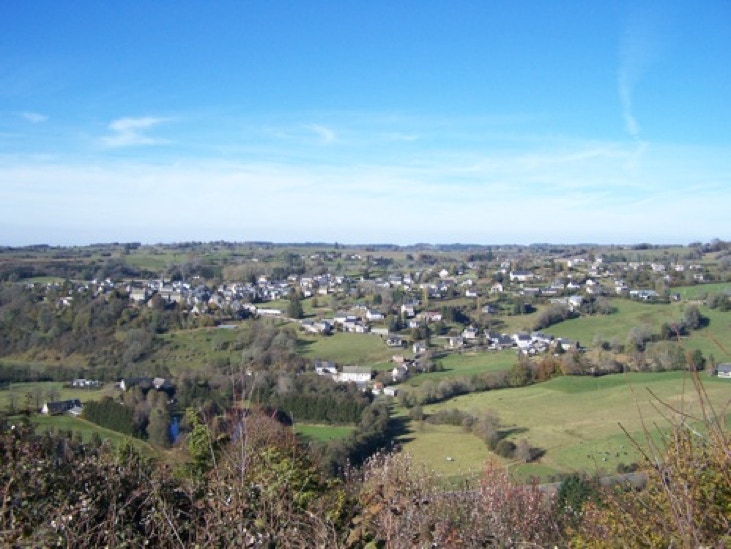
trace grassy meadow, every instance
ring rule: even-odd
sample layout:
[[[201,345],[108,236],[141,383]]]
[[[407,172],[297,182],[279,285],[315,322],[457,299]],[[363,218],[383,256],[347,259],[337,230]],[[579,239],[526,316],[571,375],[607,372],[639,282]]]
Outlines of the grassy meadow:
[[[689,375],[682,372],[645,374],[623,374],[601,377],[563,377],[528,387],[464,395],[445,402],[423,407],[427,415],[442,409],[459,409],[478,416],[489,410],[498,414],[510,440],[527,439],[531,445],[546,452],[538,463],[514,466],[521,476],[537,475],[544,478],[551,474],[579,470],[613,473],[619,463],[627,464],[639,460],[639,454],[622,430],[621,426],[639,440],[644,440],[643,425],[654,433],[669,423],[663,416],[673,417],[675,408],[700,417],[701,409]],[[402,447],[420,461],[443,470],[456,469],[458,463],[461,471],[478,470],[489,453],[481,441],[457,427],[429,426],[412,421]],[[726,417],[731,400],[731,382],[701,374],[703,385],[718,415]],[[446,458],[435,454],[448,452],[456,461],[442,463]]]
[[[453,377],[470,376],[487,372],[510,370],[516,362],[516,351],[511,349],[499,351],[467,351],[460,353],[452,353],[440,358],[436,358],[437,362],[441,364],[443,369],[435,372],[419,374],[409,378],[403,385],[415,387],[427,380],[439,380]]]
[[[694,300],[695,299],[701,299],[709,295],[720,293],[731,293],[731,283],[712,283],[681,287],[672,289],[672,293],[678,293],[682,299]]]
[[[13,383],[0,391],[0,410],[9,410],[13,401],[16,409],[26,409],[26,399],[30,399],[31,409],[38,411],[49,400],[49,396],[54,396],[53,400],[64,400],[79,399],[82,403],[91,400],[98,400],[106,396],[111,396],[118,392],[110,382],[99,388],[71,388],[65,387],[63,382],[28,382],[26,383]]]
[[[329,337],[300,335],[301,354],[307,358],[334,361],[339,364],[363,366],[377,364],[386,364],[394,354],[402,354],[405,349],[393,349],[386,346],[384,339],[378,335],[368,334],[337,333]],[[410,349],[405,354],[410,355]]]
[[[351,426],[317,425],[315,424],[297,424],[295,427],[295,433],[301,438],[306,441],[311,440],[322,442],[344,438],[354,431],[355,427]]]
[[[142,440],[124,435],[115,431],[104,428],[81,418],[66,415],[56,416],[35,415],[31,417],[31,421],[36,427],[36,432],[41,433],[48,431],[71,431],[81,436],[84,441],[88,442],[94,433],[98,433],[102,440],[111,442],[116,447],[125,442],[129,442],[142,455],[148,457],[159,457],[161,453],[146,442]]]

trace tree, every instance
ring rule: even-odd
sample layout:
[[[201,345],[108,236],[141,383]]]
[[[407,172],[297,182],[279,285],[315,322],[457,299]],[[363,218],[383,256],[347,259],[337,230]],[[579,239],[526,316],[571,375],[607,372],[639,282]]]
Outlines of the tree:
[[[683,316],[683,323],[688,329],[692,330],[696,330],[703,327],[707,324],[707,319],[701,315],[700,311],[696,305],[689,305],[685,310]]]
[[[527,463],[531,461],[533,457],[531,447],[527,439],[522,439],[517,442],[515,447],[514,456],[517,460]]]
[[[295,293],[290,296],[287,313],[290,318],[299,319],[303,318],[304,314],[303,308],[299,298]]]
[[[511,386],[516,387],[521,387],[532,383],[534,375],[532,370],[527,360],[523,358],[523,354],[510,371],[508,379]]]
[[[594,489],[586,478],[576,473],[573,473],[563,480],[559,487],[556,498],[556,506],[566,524],[570,526],[576,526],[580,521],[582,514],[582,510],[586,501],[593,495]]]
[[[170,416],[166,406],[157,406],[151,411],[147,428],[148,439],[150,443],[156,446],[164,448],[169,447],[171,442],[170,431]]]

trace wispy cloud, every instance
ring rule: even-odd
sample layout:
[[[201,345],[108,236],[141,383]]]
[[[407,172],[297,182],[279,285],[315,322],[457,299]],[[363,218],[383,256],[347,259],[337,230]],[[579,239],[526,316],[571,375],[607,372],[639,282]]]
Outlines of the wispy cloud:
[[[731,193],[728,149],[668,148],[658,143],[648,148],[636,174],[629,173],[625,164],[635,151],[634,143],[590,143],[545,150],[448,155],[432,154],[408,162],[373,160],[357,164],[337,165],[324,162],[296,164],[262,160],[184,159],[168,163],[149,163],[120,160],[92,167],[84,162],[69,164],[60,160],[19,159],[14,155],[0,156],[0,202],[19,205],[4,217],[4,244],[55,238],[91,242],[104,230],[107,239],[154,242],[187,239],[339,240],[345,242],[389,241],[403,243],[422,241],[502,242],[565,241],[635,242],[644,240],[683,241],[712,238],[724,222]],[[175,193],[194,196],[203,188],[209,189],[207,197],[216,209],[215,217],[197,215],[198,201],[183,201],[178,208],[160,211],[159,205]],[[441,221],[436,224],[419,224],[403,214],[404,203]],[[372,212],[390,223],[362,226],[351,223],[356,212]],[[300,222],[302,210],[329,213],[305,225]],[[270,204],[278,204],[278,223],[271,223]],[[19,206],[32,203],[34,215]],[[141,204],[136,198],[144,191],[148,199]],[[241,215],[242,203],[248,208],[245,220]],[[74,225],[74,220],[83,218],[85,225]],[[47,224],[42,232],[36,220]],[[515,223],[517,207],[521,223]]]
[[[325,126],[317,124],[309,124],[309,129],[315,133],[319,137],[323,143],[328,144],[333,142],[337,138],[335,131]]]
[[[35,112],[27,111],[20,114],[25,120],[34,124],[42,123],[48,120],[48,116]]]
[[[113,148],[161,144],[167,141],[149,136],[146,132],[155,126],[167,121],[169,119],[156,117],[139,117],[137,118],[121,118],[113,121],[108,125],[113,134],[103,137],[101,140],[105,146]]]
[[[655,32],[649,24],[649,17],[645,14],[635,13],[629,22],[621,38],[619,57],[620,55],[618,74],[618,91],[622,109],[622,115],[626,132],[634,139],[639,140],[641,128],[634,112],[633,99],[635,88],[655,57],[656,51]]]

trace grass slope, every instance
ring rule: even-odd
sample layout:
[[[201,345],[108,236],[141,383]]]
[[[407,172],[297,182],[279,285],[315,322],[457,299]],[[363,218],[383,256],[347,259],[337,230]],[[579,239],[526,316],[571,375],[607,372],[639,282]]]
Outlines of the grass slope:
[[[317,424],[297,424],[295,428],[296,435],[305,440],[313,440],[323,442],[344,438],[356,429],[355,427],[349,426],[315,425]]]
[[[337,333],[329,337],[315,336],[301,336],[301,354],[308,358],[334,361],[339,364],[352,365],[370,365],[387,363],[394,354],[404,354],[404,349],[392,349],[387,347],[383,339],[378,335],[368,334]],[[410,355],[410,350],[405,353]]]
[[[111,396],[118,392],[113,388],[113,384],[108,383],[99,389],[65,388],[63,382],[30,382],[26,383],[13,383],[6,389],[0,390],[0,410],[8,410],[12,399],[14,399],[16,409],[24,409],[26,405],[26,397],[30,395],[31,408],[40,410],[44,403],[48,401],[49,392],[54,391],[58,395],[53,399],[59,401],[64,400],[79,399],[82,403],[91,400],[98,400],[105,396]],[[38,402],[35,401],[38,396]]]
[[[456,408],[478,416],[488,410],[498,412],[504,426],[513,433],[508,436],[515,441],[525,437],[533,446],[546,451],[540,463],[520,467],[522,474],[545,474],[578,470],[614,472],[618,463],[629,463],[639,458],[619,425],[642,439],[643,423],[654,432],[656,426],[668,425],[662,414],[671,414],[669,409],[654,402],[653,394],[664,403],[696,414],[700,413],[690,379],[681,372],[650,374],[623,374],[599,378],[581,377],[565,377],[529,387],[466,395],[424,408],[427,413]],[[412,421],[411,430],[404,442],[404,450],[412,453],[416,459],[436,467],[440,462],[429,448],[429,438]],[[459,429],[451,428],[455,440],[441,442],[466,469],[477,470],[488,454],[483,444],[481,453],[457,452],[461,446]],[[731,394],[731,382],[703,377],[704,385],[719,414],[725,415]]]
[[[146,457],[160,457],[161,453],[143,440],[138,439],[101,427],[81,418],[66,415],[56,416],[35,415],[31,417],[31,421],[36,427],[36,432],[41,433],[49,431],[70,431],[80,434],[84,441],[88,442],[91,438],[93,433],[98,433],[103,441],[107,440],[117,447],[124,442],[129,442],[142,455]]]

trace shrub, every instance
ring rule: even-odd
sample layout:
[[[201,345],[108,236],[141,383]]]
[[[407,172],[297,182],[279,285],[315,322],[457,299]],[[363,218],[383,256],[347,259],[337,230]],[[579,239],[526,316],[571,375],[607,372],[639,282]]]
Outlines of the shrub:
[[[497,444],[494,451],[498,455],[504,458],[512,458],[514,455],[516,447],[515,443],[506,439],[501,439]]]
[[[633,441],[643,457],[642,469],[647,476],[647,487],[639,492],[620,485],[603,489],[598,503],[588,503],[575,540],[579,546],[600,546],[610,539],[615,546],[632,547],[680,547],[725,546],[731,543],[731,442],[723,416],[717,415],[710,404],[697,373],[691,374],[702,415],[694,416],[658,401],[656,405],[666,407],[671,424],[671,431],[660,444],[646,429],[644,442]]]

